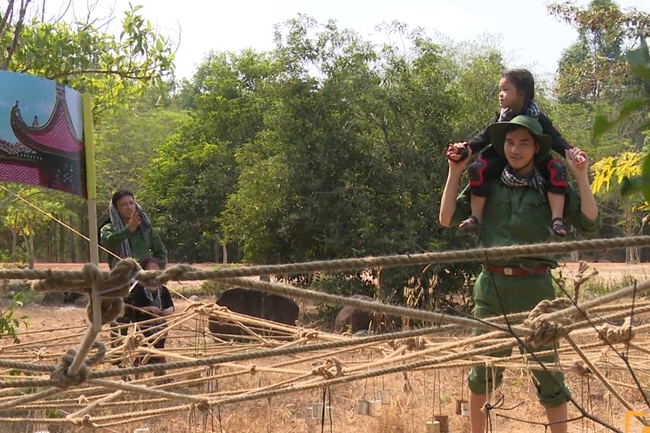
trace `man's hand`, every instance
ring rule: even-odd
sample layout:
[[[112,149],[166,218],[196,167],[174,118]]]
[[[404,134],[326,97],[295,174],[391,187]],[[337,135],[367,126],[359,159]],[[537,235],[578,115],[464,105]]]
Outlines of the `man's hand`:
[[[460,162],[461,160],[469,158],[471,156],[472,152],[471,148],[467,144],[467,142],[460,142],[456,143],[450,143],[446,152],[446,155],[449,160],[455,162]],[[465,155],[467,156],[464,159],[463,156]]]
[[[134,232],[140,224],[141,222],[139,214],[137,210],[132,214],[132,215],[130,219],[129,218],[128,227],[130,232]]]
[[[446,152],[449,168],[449,173],[454,174],[460,176],[465,168],[469,162],[472,151],[468,146],[466,147],[465,141],[460,143],[455,143],[449,144],[448,148]],[[461,159],[459,148],[466,148],[469,156],[466,158]],[[456,159],[452,159],[456,155],[459,157]]]

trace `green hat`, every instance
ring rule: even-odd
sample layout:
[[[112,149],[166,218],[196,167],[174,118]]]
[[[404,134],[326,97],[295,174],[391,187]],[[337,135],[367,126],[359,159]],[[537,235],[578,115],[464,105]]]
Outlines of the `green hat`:
[[[509,121],[495,122],[489,126],[489,131],[493,148],[502,156],[505,157],[504,148],[505,137],[512,125],[519,125],[529,130],[536,138],[540,144],[540,148],[535,157],[535,162],[539,162],[545,158],[550,152],[552,139],[549,135],[543,134],[543,130],[541,125],[535,118],[524,115],[518,115]]]

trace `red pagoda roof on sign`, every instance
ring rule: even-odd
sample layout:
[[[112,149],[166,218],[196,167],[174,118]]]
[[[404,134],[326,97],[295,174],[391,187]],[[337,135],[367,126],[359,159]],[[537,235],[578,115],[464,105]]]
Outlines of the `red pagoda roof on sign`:
[[[20,142],[24,145],[37,151],[46,153],[59,155],[74,159],[79,159],[81,150],[83,152],[83,141],[79,140],[76,136],[73,129],[65,97],[64,86],[57,84],[56,93],[57,91],[56,99],[53,111],[49,119],[41,126],[30,126],[25,123],[19,112],[12,110],[10,117],[10,122],[14,133]]]

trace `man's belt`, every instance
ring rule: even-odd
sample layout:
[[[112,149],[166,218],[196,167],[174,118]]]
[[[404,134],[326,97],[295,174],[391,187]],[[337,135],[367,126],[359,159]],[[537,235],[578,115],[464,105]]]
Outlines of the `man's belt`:
[[[484,265],[484,269],[488,272],[509,276],[515,276],[538,275],[545,275],[550,273],[550,266],[523,267],[519,266],[515,267],[506,267],[498,266]]]

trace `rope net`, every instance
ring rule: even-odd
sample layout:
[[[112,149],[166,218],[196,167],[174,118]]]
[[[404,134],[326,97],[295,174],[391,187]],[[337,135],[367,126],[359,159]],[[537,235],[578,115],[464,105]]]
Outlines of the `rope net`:
[[[533,368],[565,371],[577,403],[584,402],[584,382],[605,392],[611,404],[629,410],[644,404],[643,388],[650,378],[650,339],[644,318],[650,315],[650,302],[640,295],[650,289],[650,281],[623,287],[607,295],[577,305],[566,297],[540,304],[533,311],[478,322],[472,318],[348,298],[311,291],[288,285],[245,278],[277,272],[310,272],[373,266],[399,266],[422,261],[467,260],[460,251],[411,256],[357,259],[202,271],[183,264],[164,271],[141,271],[134,260],[123,260],[112,272],[102,272],[90,264],[77,271],[0,270],[0,278],[33,279],[35,291],[72,290],[89,293],[96,297],[84,314],[77,309],[75,322],[60,330],[29,331],[20,335],[20,343],[0,339],[0,425],[44,427],[71,426],[111,431],[159,423],[163,416],[190,429],[218,431],[234,417],[262,422],[301,425],[335,419],[349,426],[355,424],[357,399],[378,400],[379,391],[389,380],[400,413],[417,413],[420,421],[441,414],[443,393],[449,405],[464,392],[456,386],[438,390],[435,404],[424,404],[436,371],[454,372],[456,385],[462,381],[462,372],[473,366],[506,367],[511,371],[530,372]],[[121,299],[136,280],[151,285],[184,280],[215,279],[237,286],[293,297],[308,302],[352,307],[368,311],[422,320],[422,328],[361,337],[325,332],[314,327],[290,326],[236,313],[210,302],[176,301],[176,313],[166,317],[166,326],[146,328],[147,322],[124,324],[122,334],[104,327],[121,313]],[[558,352],[560,362],[540,365],[530,353],[513,350],[510,357],[494,358],[488,355],[495,350],[560,343],[554,351],[536,352],[536,357]],[[564,250],[566,243],[578,249],[603,248],[603,242],[584,241],[521,247],[538,251]],[[237,335],[210,333],[209,321],[237,328]],[[522,253],[519,247],[481,251],[491,257]],[[305,417],[306,407],[334,407],[333,413]],[[596,275],[583,268],[575,280],[581,283]],[[638,246],[650,243],[648,237],[624,238]],[[480,329],[484,334],[473,336],[470,329]],[[476,251],[465,251],[467,257],[476,257]],[[588,393],[586,409],[595,397]],[[610,245],[626,245],[617,238]],[[157,343],[166,339],[164,349]]]

